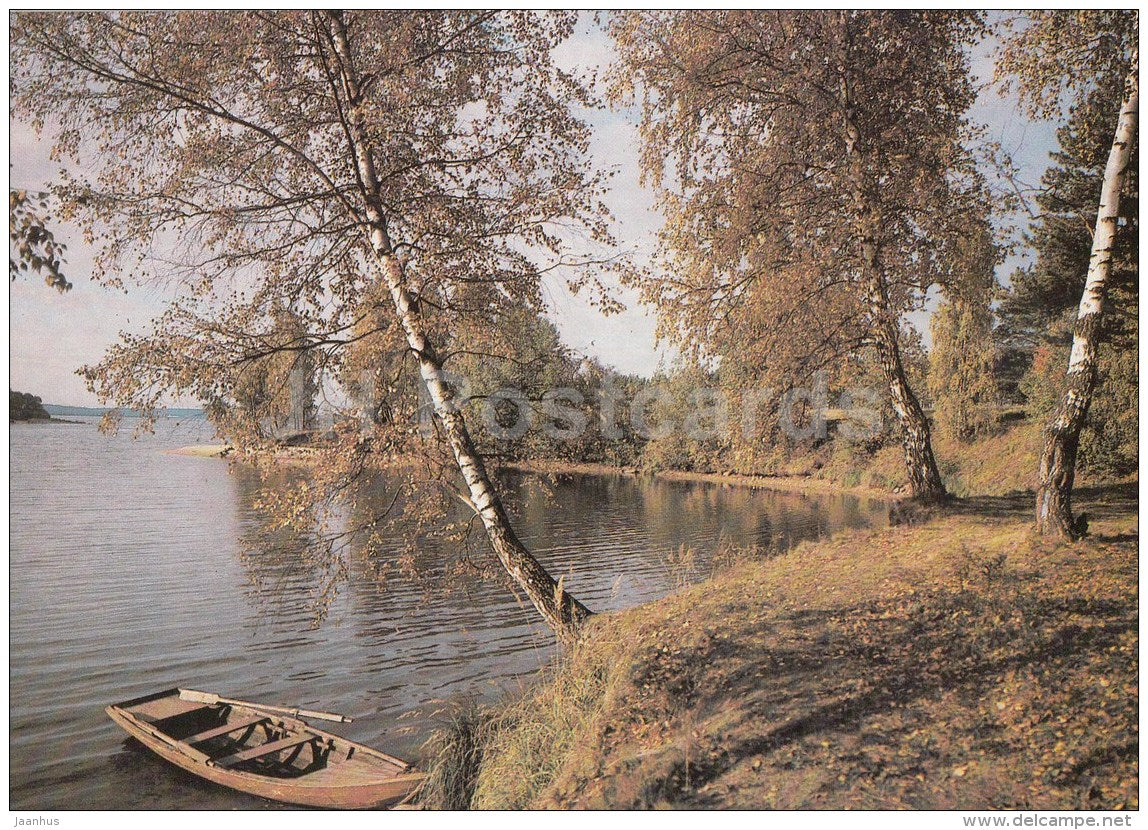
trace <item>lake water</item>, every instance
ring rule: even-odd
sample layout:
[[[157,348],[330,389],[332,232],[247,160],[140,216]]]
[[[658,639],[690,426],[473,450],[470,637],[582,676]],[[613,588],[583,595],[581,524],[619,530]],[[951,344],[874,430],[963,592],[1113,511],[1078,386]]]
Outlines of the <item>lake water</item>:
[[[408,579],[392,576],[381,584],[353,554],[348,579],[319,627],[308,597],[324,577],[282,546],[244,554],[241,542],[257,528],[254,475],[225,461],[168,454],[163,450],[211,440],[204,421],[161,422],[156,433],[133,441],[127,432],[107,438],[87,419],[85,425],[13,424],[10,430],[10,805],[12,809],[265,809],[269,803],[202,782],[153,757],[125,737],[103,712],[104,705],[179,684],[243,698],[344,712],[356,719],[332,730],[412,760],[436,723],[442,702],[461,695],[489,699],[524,684],[553,657],[553,643],[530,607],[499,584],[474,581],[444,596]],[[507,477],[519,536],[553,572],[566,574],[565,587],[597,611],[626,607],[664,595],[676,587],[680,575],[666,563],[667,554],[685,544],[698,550],[697,577],[723,534],[736,543],[780,546],[840,529],[887,521],[887,505],[849,496],[811,496],[613,476],[569,476],[543,486],[531,475]],[[419,556],[446,560],[451,553],[431,547]]]

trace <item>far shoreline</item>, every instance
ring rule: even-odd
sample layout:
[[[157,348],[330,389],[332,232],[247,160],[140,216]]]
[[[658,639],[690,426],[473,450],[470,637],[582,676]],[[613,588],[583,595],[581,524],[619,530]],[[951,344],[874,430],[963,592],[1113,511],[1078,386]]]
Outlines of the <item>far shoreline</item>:
[[[798,493],[821,494],[846,494],[889,501],[901,501],[905,496],[889,490],[865,486],[843,486],[831,480],[792,475],[782,476],[673,470],[646,471],[633,466],[615,466],[598,463],[571,462],[555,459],[530,459],[532,460],[498,462],[494,466],[499,469],[538,474],[562,475],[573,474],[606,475],[619,475],[636,478],[646,477],[668,481],[705,483]]]
[[[831,480],[794,475],[780,476],[671,470],[646,471],[633,466],[616,466],[602,463],[574,462],[558,459],[541,458],[524,460],[504,460],[490,459],[488,463],[495,469],[542,475],[615,475],[633,478],[651,478],[666,481],[703,483],[796,493],[828,495],[841,494],[894,502],[904,499],[904,494],[869,486],[844,486]],[[217,444],[186,446],[165,451],[169,454],[206,458],[226,458],[236,450],[229,445]],[[307,465],[310,459],[296,447],[284,447],[270,454],[272,462],[289,466]]]
[[[18,419],[10,418],[10,426],[14,424],[53,424],[76,425],[82,425],[84,422],[52,417],[45,418],[28,418]]]

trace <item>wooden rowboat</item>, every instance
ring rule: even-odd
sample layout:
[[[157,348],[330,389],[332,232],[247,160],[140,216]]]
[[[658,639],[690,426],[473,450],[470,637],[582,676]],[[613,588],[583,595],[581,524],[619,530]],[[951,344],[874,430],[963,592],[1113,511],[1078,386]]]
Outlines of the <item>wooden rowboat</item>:
[[[350,809],[375,808],[397,804],[412,794],[425,777],[405,761],[315,728],[298,716],[350,720],[341,716],[224,699],[209,693],[174,688],[106,707],[107,714],[133,737],[157,755],[191,773],[218,784],[267,799],[304,806]]]

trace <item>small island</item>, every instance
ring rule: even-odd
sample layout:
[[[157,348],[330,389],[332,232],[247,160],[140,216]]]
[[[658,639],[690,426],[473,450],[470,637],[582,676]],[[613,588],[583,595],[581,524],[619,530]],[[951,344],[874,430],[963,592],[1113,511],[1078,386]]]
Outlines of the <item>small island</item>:
[[[78,422],[55,418],[50,415],[44,407],[41,398],[30,393],[16,391],[10,389],[10,422],[51,423],[73,424]]]

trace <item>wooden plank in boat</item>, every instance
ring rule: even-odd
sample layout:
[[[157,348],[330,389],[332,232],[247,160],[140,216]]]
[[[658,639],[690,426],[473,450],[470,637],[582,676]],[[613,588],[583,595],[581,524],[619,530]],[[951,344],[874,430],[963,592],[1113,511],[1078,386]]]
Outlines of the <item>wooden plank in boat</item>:
[[[215,727],[182,739],[184,743],[193,744],[200,743],[270,721],[270,717],[264,715],[255,715]]]
[[[318,740],[317,736],[305,734],[303,735],[294,735],[275,741],[249,748],[217,760],[213,762],[215,766],[228,768],[244,762],[260,758],[313,741]]]

